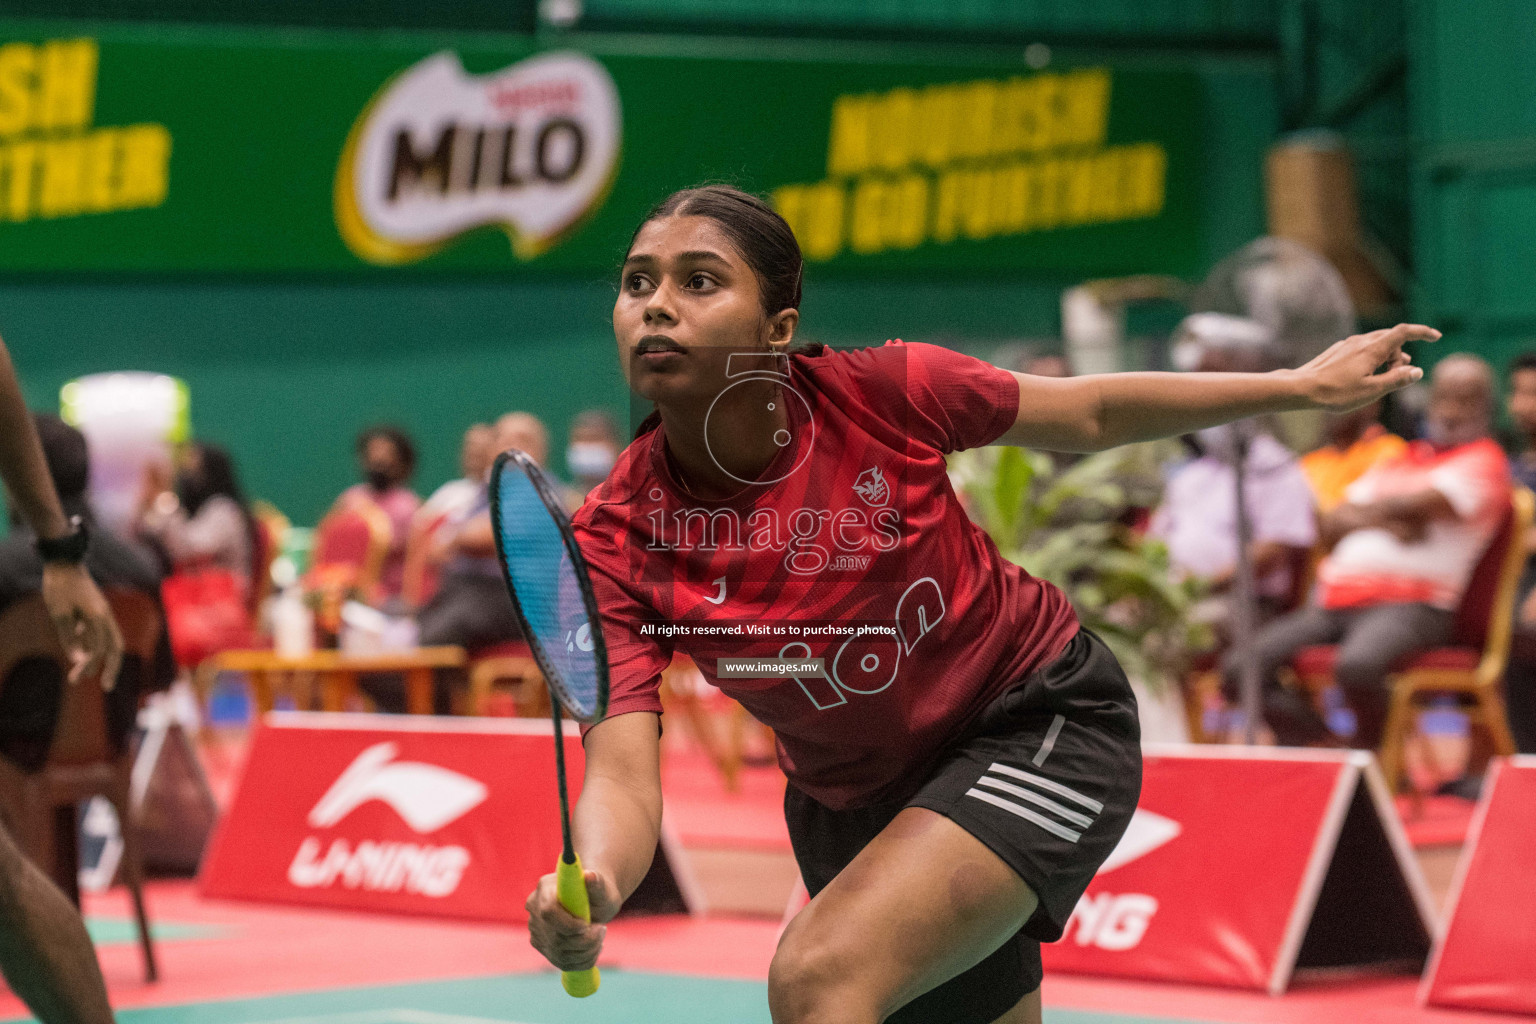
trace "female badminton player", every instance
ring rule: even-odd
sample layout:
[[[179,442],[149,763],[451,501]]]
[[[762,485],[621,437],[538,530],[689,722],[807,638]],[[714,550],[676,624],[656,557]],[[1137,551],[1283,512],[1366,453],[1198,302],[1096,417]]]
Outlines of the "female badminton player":
[[[575,844],[587,871],[593,923],[585,924],[560,908],[551,874],[528,899],[532,943],[559,969],[581,970],[596,962],[608,922],[645,875],[657,844],[662,802],[659,772],[659,675],[678,649],[776,733],[793,849],[812,899],[783,933],[769,974],[769,1003],[776,1024],[980,1024],[1040,1021],[1041,941],[1058,939],[1079,896],[1125,830],[1140,793],[1138,714],[1126,678],[1102,642],[1079,626],[1064,594],[1007,561],[965,514],[946,477],[945,453],[995,443],[1080,453],[1186,432],[1262,412],[1358,406],[1420,378],[1401,346],[1439,333],[1413,324],[1344,339],[1300,369],[1260,374],[1119,374],[1058,379],[1015,374],[936,346],[895,343],[843,353],[795,344],[803,265],[792,230],[764,201],[724,186],[674,193],[641,223],[626,257],[612,319],[621,363],[632,390],[657,408],[574,522],[594,582],[612,673],[608,717],[587,732],[585,781],[574,815]],[[778,677],[737,674],[719,659],[820,659]]]

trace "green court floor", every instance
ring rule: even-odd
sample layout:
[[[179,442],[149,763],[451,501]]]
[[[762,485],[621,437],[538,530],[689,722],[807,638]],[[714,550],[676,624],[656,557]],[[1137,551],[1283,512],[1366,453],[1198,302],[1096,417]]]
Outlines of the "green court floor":
[[[604,973],[602,992],[582,1002],[565,996],[554,974],[521,975],[323,992],[122,1011],[117,1015],[121,1024],[770,1024],[763,983],[615,971]],[[1165,1019],[1113,1016],[1065,1010],[1046,1010],[1045,1024],[1171,1024]]]
[[[91,916],[86,919],[87,931],[96,946],[137,943],[138,934],[135,922],[127,918],[107,918]],[[170,921],[151,920],[151,933],[156,941],[172,941],[221,937],[231,934],[231,929],[214,925],[195,924]]]

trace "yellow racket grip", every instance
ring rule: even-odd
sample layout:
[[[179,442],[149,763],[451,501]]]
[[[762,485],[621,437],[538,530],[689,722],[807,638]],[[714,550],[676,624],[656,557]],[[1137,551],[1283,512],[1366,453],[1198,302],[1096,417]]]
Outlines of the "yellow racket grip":
[[[579,854],[573,863],[566,863],[562,856],[557,862],[557,895],[560,903],[568,912],[586,922],[591,920],[589,899]],[[594,966],[586,970],[562,973],[562,984],[568,995],[579,998],[589,996],[598,990],[600,984],[599,969]]]

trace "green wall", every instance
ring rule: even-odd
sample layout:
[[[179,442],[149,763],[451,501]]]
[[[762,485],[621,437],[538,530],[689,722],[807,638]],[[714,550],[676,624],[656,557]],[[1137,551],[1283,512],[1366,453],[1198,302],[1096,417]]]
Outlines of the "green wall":
[[[1502,368],[1513,355],[1536,346],[1536,128],[1536,65],[1531,58],[1536,36],[1536,5],[1495,0],[1414,0],[1411,4],[1411,95],[1416,133],[1413,164],[1417,264],[1420,272],[1416,312],[1447,331],[1439,351],[1471,347]]]
[[[173,374],[189,384],[195,435],[231,447],[251,495],[270,499],[299,523],[313,523],[340,489],[355,480],[351,444],[357,430],[370,423],[393,420],[413,432],[422,451],[417,486],[424,491],[455,475],[458,439],[466,425],[516,408],[534,411],[551,426],[557,470],[568,420],[581,409],[603,406],[625,421],[631,414],[608,323],[614,292],[608,282],[415,281],[404,283],[155,281],[19,283],[0,284],[0,329],[21,373],[30,404],[56,410],[60,385],[82,373],[139,369]],[[1010,282],[820,283],[811,281],[805,308],[807,334],[837,344],[878,343],[890,337],[935,340],[984,350],[989,341],[1036,334],[1055,317],[1056,288]]]
[[[243,283],[188,281],[15,284],[0,287],[0,328],[22,374],[29,399],[36,407],[56,407],[59,385],[79,374],[118,369],[154,370],[181,377],[189,384],[195,435],[232,448],[250,492],[275,503],[300,523],[313,523],[340,489],[355,480],[351,444],[357,429],[375,421],[397,421],[418,437],[422,457],[416,485],[426,490],[455,474],[457,439],[468,424],[516,408],[533,409],[561,433],[572,414],[591,405],[623,410],[625,394],[604,328],[613,292],[604,284],[451,281],[365,284],[324,282]]]
[[[423,493],[454,475],[458,440],[468,423],[520,407],[541,415],[551,427],[557,470],[568,420],[579,410],[599,405],[628,420],[627,398],[614,358],[608,321],[614,286],[609,280],[456,275],[433,276],[204,278],[39,276],[0,278],[0,333],[12,349],[33,405],[56,409],[59,385],[80,374],[118,369],[147,369],[177,375],[190,385],[194,431],[232,448],[251,494],[273,501],[298,523],[313,523],[337,492],[356,478],[350,445],[359,427],[383,420],[396,421],[416,435],[422,455],[416,485]],[[1009,277],[921,274],[905,277],[818,276],[814,269],[806,281],[805,333],[836,344],[878,343],[889,337],[935,341],[983,354],[1010,340],[1054,336],[1059,329],[1059,291],[1076,280],[1047,272]],[[1201,269],[1263,231],[1262,155],[1282,124],[1274,53],[1256,49],[1124,52],[1083,47],[1057,50],[1060,58],[1194,70],[1202,81],[1205,123],[1200,207]],[[740,50],[741,44],[699,38],[655,44]]]

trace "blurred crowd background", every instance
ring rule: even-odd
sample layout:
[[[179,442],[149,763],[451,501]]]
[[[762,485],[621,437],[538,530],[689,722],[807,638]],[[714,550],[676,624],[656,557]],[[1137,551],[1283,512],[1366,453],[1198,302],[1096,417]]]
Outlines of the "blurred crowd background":
[[[1340,417],[1284,416],[1091,459],[990,451],[955,460],[954,483],[1003,552],[1063,585],[1156,699],[1176,700],[1185,734],[1205,740],[1243,736],[1240,677],[1251,670],[1264,689],[1262,734],[1286,743],[1375,745],[1435,725],[1490,749],[1536,747],[1528,630],[1536,631],[1525,486],[1536,476],[1536,332],[1529,269],[1536,257],[1536,194],[1528,122],[1536,87],[1516,40],[1530,36],[1531,12],[1497,0],[1181,0],[1177,2],[601,0],[223,4],[197,0],[20,0],[0,20],[0,326],[42,420],[59,487],[158,578],[171,641],[162,682],[231,649],[492,650],[519,640],[486,525],[485,474],[495,451],[523,447],[566,481],[573,505],[604,476],[646,409],[630,407],[607,327],[618,259],[646,207],[674,188],[719,179],[771,196],[808,254],[803,333],[838,348],[900,338],[948,345],[1022,372],[1056,375],[1136,369],[1265,370],[1297,365],[1334,338],[1409,318],[1442,328],[1446,339],[1414,353],[1431,376],[1385,404]],[[363,679],[361,706],[405,710],[402,679],[384,672]],[[471,711],[463,669],[437,676],[436,710]],[[1397,710],[1393,688],[1409,677],[1436,693]],[[1471,750],[1424,783],[1463,787]]]

